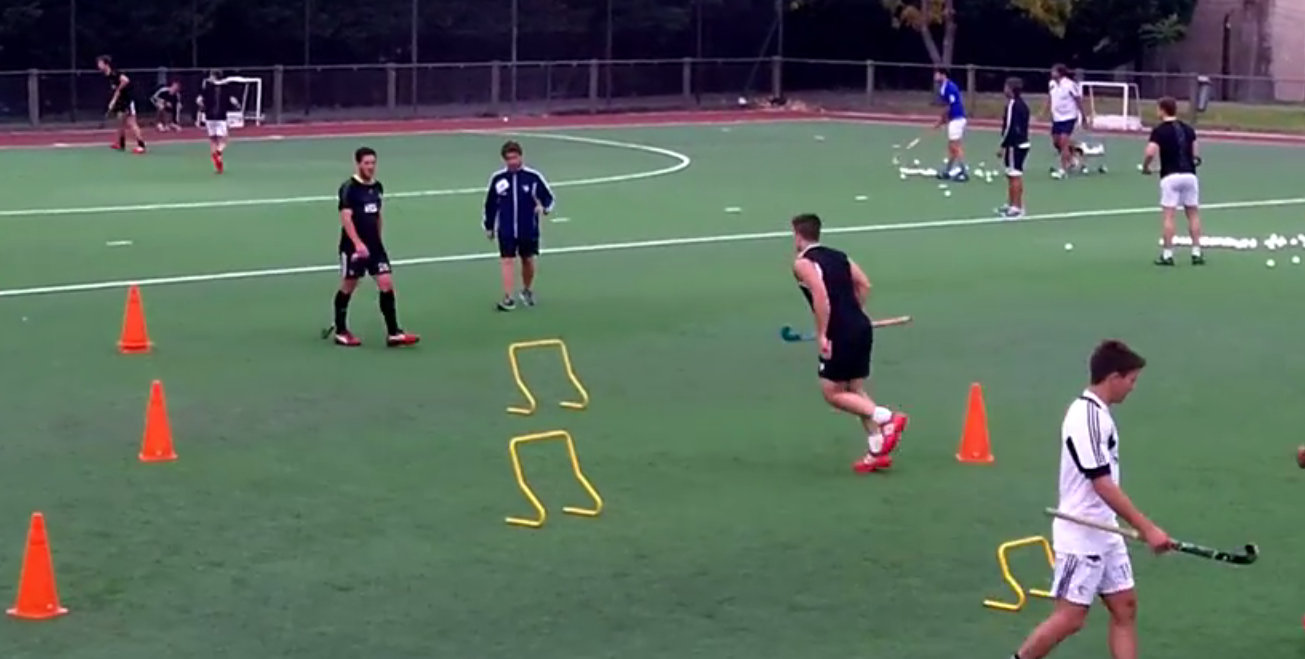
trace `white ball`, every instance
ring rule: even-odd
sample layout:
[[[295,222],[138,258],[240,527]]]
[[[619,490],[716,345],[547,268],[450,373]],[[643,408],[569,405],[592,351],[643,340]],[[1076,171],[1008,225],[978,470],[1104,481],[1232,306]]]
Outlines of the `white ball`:
[[[1272,259],[1268,259],[1266,262],[1266,266],[1270,268],[1274,268],[1276,266],[1276,262]]]
[[[908,175],[904,172],[899,173],[900,180],[906,180]]]
[[[943,195],[946,197],[950,197],[952,194],[950,190],[944,190]]]
[[[914,159],[916,160],[913,160],[913,166],[918,167],[919,167],[921,163],[920,162],[918,159]]]
[[[1072,243],[1066,243],[1064,246],[1065,251],[1072,251],[1074,247]]]
[[[1143,171],[1143,166],[1140,162],[1138,165],[1137,163],[1137,170],[1139,171]]]
[[[1290,239],[1289,244],[1292,246],[1298,246],[1300,243],[1298,238],[1294,237]]]
[[[1301,262],[1301,258],[1298,256],[1294,256],[1293,255],[1292,260],[1293,265],[1299,265]]]
[[[1258,240],[1252,237],[1249,241],[1249,248],[1254,249],[1258,248],[1259,244]]]

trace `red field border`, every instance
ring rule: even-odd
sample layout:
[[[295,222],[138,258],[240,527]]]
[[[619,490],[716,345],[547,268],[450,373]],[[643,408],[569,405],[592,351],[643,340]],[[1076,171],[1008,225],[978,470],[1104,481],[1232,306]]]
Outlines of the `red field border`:
[[[748,110],[698,111],[589,115],[513,117],[507,120],[495,118],[464,118],[304,123],[267,126],[249,126],[239,130],[237,139],[265,140],[311,138],[339,138],[467,131],[496,131],[540,129],[648,127],[687,125],[718,125],[759,122],[829,120],[862,122],[870,124],[910,126],[924,126],[933,123],[934,117],[851,112]],[[60,148],[108,145],[112,132],[103,129],[0,131],[0,149],[29,148]],[[1305,135],[1203,130],[1199,133],[1206,140],[1267,145],[1305,146]],[[151,143],[206,141],[204,135],[194,129],[179,133],[158,134],[148,130],[147,138]],[[999,128],[997,121],[973,120],[972,125],[989,130]]]

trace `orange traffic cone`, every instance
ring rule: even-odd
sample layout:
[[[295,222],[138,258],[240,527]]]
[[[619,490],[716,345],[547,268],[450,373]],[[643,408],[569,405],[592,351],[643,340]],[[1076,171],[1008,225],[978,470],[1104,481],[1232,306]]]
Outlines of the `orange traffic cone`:
[[[60,605],[56,587],[53,565],[42,513],[37,512],[32,515],[21,572],[16,601],[14,607],[7,610],[7,614],[16,618],[31,620],[43,620],[65,615],[68,611]]]
[[[138,285],[131,285],[128,290],[121,333],[118,343],[119,351],[124,354],[149,353],[153,343],[149,339],[143,307]]]
[[[176,460],[178,456],[174,451],[173,441],[162,383],[156,379],[152,384],[146,414],[143,441],[139,459],[143,462],[164,462]]]
[[[995,459],[991,451],[991,447],[985,406],[981,385],[973,382],[970,389],[960,444],[957,457],[961,463],[991,464]]]

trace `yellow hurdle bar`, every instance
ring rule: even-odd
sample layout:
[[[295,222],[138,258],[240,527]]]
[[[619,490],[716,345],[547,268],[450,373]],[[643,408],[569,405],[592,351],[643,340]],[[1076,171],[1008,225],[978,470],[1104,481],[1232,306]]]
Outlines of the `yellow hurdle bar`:
[[[547,511],[531,487],[526,479],[519,454],[519,446],[531,442],[549,440],[562,440],[566,445],[574,477],[585,490],[593,501],[593,508],[563,507],[563,512],[574,515],[586,517],[597,517],[603,509],[603,499],[582,471],[574,441],[569,432],[559,430],[515,437],[510,441],[509,450],[515,476],[520,490],[536,511],[536,519],[509,517],[505,520],[508,524],[533,528],[541,528],[547,520]]]
[[[1054,555],[1050,545],[1046,538],[1041,536],[1033,536],[1007,542],[1000,545],[997,550],[998,561],[1004,579],[1015,596],[1016,602],[1005,602],[994,600],[984,600],[983,605],[990,608],[1005,611],[1016,612],[1022,610],[1027,601],[1027,595],[1050,599],[1054,597],[1052,593],[1043,590],[1029,589],[1026,594],[1025,590],[1013,575],[1009,562],[1009,552],[1018,548],[1033,545],[1041,545],[1044,550],[1049,565],[1054,569]]]
[[[534,341],[511,343],[508,348],[508,355],[515,382],[528,403],[528,407],[508,407],[507,411],[512,414],[523,415],[533,415],[539,404],[523,378],[519,363],[518,353],[523,350],[538,348],[556,347],[560,352],[567,377],[579,395],[579,401],[565,401],[560,403],[560,407],[579,411],[587,408],[590,401],[589,394],[575,373],[566,344],[560,339],[547,339]]]

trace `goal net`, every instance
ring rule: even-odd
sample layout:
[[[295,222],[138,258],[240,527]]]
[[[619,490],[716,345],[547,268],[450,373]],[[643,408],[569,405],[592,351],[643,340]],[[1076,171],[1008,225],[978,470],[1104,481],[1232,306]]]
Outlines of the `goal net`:
[[[249,122],[260,126],[264,120],[262,108],[263,92],[263,79],[256,77],[231,76],[217,81],[226,97],[231,110],[227,112],[226,119],[229,128],[235,129],[242,128]],[[201,112],[200,121],[204,119]]]
[[[1139,100],[1139,89],[1136,83],[1085,81],[1079,84],[1086,108],[1091,116],[1091,129],[1114,131],[1144,131]]]

